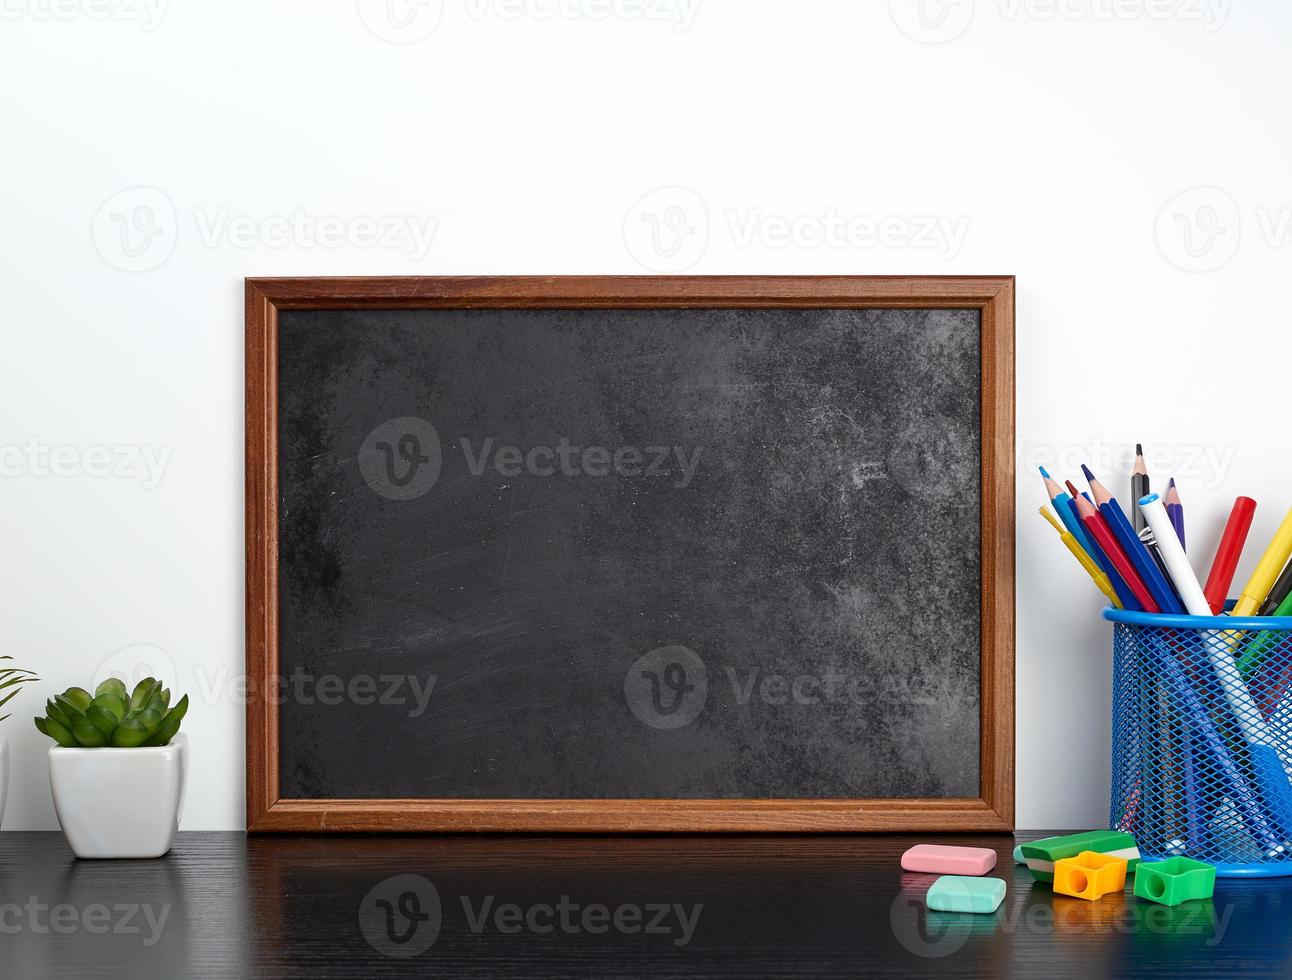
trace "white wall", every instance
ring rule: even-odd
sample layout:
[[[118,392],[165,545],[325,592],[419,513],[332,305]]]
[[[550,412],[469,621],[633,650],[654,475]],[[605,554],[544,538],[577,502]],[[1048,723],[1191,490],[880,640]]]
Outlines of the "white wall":
[[[41,738],[28,720],[50,692],[87,680],[115,650],[151,644],[197,701],[186,725],[196,758],[185,823],[192,830],[243,826],[243,713],[233,685],[242,662],[242,276],[284,274],[643,273],[643,265],[701,273],[1012,273],[1018,275],[1018,824],[1023,827],[1097,825],[1106,817],[1110,640],[1093,590],[1034,511],[1044,498],[1030,463],[1092,458],[1123,487],[1130,443],[1139,438],[1167,456],[1159,471],[1181,476],[1194,554],[1208,560],[1234,493],[1261,499],[1253,540],[1266,540],[1288,504],[1288,324],[1292,135],[1287,116],[1290,9],[1275,0],[1070,0],[1061,8],[1023,0],[926,0],[926,29],[911,2],[697,0],[578,0],[538,0],[434,0],[410,8],[409,44],[386,43],[385,0],[272,4],[250,0],[0,0],[0,84],[4,97],[2,155],[0,461],[0,648],[38,668],[47,681],[11,704],[15,716],[0,726],[16,752],[7,829],[54,828]],[[435,221],[430,250],[374,245],[361,222],[339,237],[276,238],[293,216]],[[97,445],[153,454],[161,475],[98,475]],[[651,254],[645,211],[692,230],[672,256]],[[55,453],[62,476],[27,458],[28,442]],[[882,241],[865,238],[865,220],[891,218]],[[854,241],[827,226],[831,214],[852,225]],[[779,219],[796,221],[795,242],[778,237]]]

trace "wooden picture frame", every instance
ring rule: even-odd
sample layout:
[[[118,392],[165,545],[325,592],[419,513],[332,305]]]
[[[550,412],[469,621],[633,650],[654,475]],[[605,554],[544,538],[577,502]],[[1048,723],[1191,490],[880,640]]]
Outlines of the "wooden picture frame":
[[[1011,831],[1014,824],[1014,283],[1012,276],[932,277],[751,277],[557,277],[258,278],[246,280],[246,498],[247,830],[254,832],[468,832],[694,832]],[[279,705],[274,695],[279,673],[277,367],[278,312],[296,309],[596,309],[706,308],[976,309],[981,323],[981,479],[980,792],[977,798],[837,799],[283,799],[279,791]]]

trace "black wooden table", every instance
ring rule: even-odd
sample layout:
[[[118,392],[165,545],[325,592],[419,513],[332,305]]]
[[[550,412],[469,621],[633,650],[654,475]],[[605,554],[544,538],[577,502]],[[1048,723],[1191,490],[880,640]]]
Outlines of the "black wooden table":
[[[1002,909],[990,917],[925,912],[921,898],[932,877],[902,873],[898,856],[919,837],[258,837],[224,833],[183,833],[168,858],[138,862],[75,861],[59,834],[0,833],[0,978],[448,977],[633,977],[1082,976],[1292,977],[1292,880],[1219,881],[1214,899],[1169,909],[1123,895],[1092,903],[1055,895],[1010,862],[1011,838],[941,837],[942,842],[992,846],[1001,856],[996,872],[1010,884]]]

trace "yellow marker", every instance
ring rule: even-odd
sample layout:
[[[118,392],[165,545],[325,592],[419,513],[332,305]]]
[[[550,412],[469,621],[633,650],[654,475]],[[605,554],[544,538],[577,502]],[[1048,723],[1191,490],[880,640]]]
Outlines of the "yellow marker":
[[[1109,578],[1082,547],[1077,540],[1043,505],[1038,511],[1055,529],[1059,534],[1061,539],[1091,577],[1099,589],[1110,601],[1114,607],[1119,609],[1123,607]]]
[[[1277,577],[1292,555],[1292,510],[1289,511],[1243,589],[1231,613],[1232,616],[1249,616],[1255,614],[1272,588]]]

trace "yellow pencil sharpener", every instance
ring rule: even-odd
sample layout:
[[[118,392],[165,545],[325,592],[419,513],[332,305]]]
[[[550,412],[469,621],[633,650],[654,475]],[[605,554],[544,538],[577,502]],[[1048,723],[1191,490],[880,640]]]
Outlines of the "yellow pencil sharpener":
[[[1075,857],[1057,860],[1054,864],[1053,887],[1054,892],[1088,900],[1096,900],[1107,894],[1124,890],[1127,871],[1127,861],[1123,858],[1091,851],[1083,851]]]

